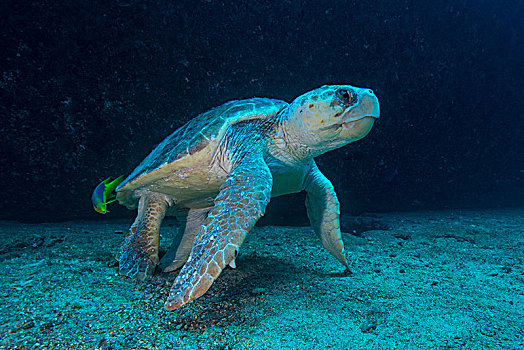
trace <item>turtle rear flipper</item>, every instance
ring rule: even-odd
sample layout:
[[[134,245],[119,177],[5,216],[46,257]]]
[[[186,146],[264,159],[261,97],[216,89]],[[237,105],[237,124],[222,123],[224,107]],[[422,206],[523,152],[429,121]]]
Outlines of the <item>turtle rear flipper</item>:
[[[258,152],[254,154],[247,154],[229,174],[221,188],[214,206],[196,238],[189,258],[174,282],[164,308],[174,310],[201,296],[207,291],[226,265],[232,264],[245,237],[265,211],[266,206],[270,199],[272,186],[272,175],[261,154]]]
[[[117,259],[119,262],[119,274],[132,278],[143,280],[152,275],[159,259],[158,255],[159,241],[159,230],[169,204],[168,198],[164,195],[158,193],[148,192],[141,196],[139,201],[138,214],[125,239],[120,249]]]

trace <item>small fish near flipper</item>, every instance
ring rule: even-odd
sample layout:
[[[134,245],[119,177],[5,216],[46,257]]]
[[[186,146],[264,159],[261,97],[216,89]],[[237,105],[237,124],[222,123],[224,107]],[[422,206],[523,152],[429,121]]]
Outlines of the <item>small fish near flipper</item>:
[[[119,176],[119,177],[111,181],[110,177],[101,182],[94,190],[91,198],[94,210],[102,214],[106,214],[108,212],[107,207],[108,204],[116,201],[114,192],[115,188],[122,182],[124,178],[123,176]]]

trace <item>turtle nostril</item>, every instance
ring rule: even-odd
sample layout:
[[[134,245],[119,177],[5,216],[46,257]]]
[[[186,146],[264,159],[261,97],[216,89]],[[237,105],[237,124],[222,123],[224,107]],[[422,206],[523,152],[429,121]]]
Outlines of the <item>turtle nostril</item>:
[[[368,88],[368,91],[370,94],[374,94],[373,90],[369,89]]]

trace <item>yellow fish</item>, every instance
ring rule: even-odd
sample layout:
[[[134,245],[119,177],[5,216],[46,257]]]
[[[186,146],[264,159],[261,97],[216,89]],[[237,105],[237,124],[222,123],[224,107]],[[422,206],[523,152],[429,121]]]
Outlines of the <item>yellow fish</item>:
[[[124,178],[123,175],[111,181],[110,177],[101,182],[94,190],[91,198],[94,210],[102,214],[106,214],[108,212],[107,207],[108,204],[117,200],[115,199],[111,199],[115,197],[115,194],[112,193],[119,184],[123,181]]]

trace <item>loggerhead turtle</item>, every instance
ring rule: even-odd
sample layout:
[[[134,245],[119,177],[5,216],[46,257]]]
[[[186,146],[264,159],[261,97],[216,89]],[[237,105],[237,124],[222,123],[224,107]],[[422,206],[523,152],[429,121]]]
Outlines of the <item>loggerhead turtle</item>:
[[[156,147],[116,189],[118,201],[129,208],[138,208],[138,214],[123,242],[118,257],[120,274],[133,278],[144,279],[150,276],[158,263],[159,229],[165,215],[174,215],[182,220],[181,231],[159,264],[164,271],[173,271],[183,266],[171,289],[164,308],[174,310],[203,295],[226,266],[235,267],[235,258],[246,235],[263,214],[271,197],[305,190],[307,213],[312,226],[321,239],[323,246],[347,268],[339,224],[339,204],[332,184],[319,170],[313,158],[326,152],[363,138],[370,131],[375,119],[379,117],[379,102],[372,90],[345,85],[324,86],[301,95],[290,104],[280,100],[256,98],[228,102],[196,117],[175,131]]]

